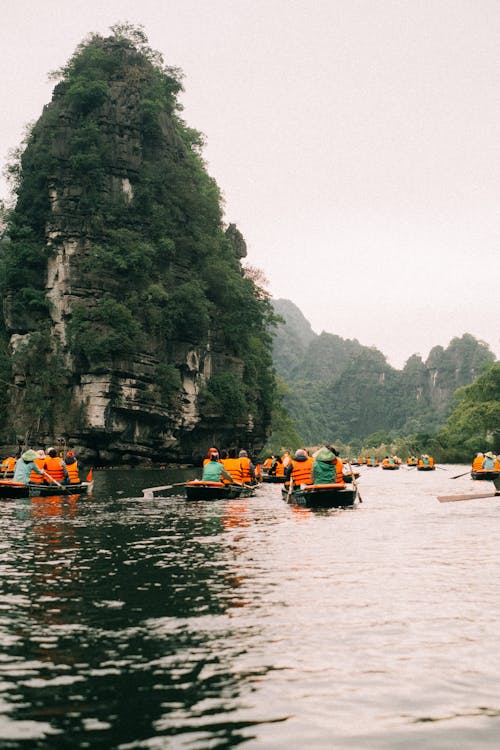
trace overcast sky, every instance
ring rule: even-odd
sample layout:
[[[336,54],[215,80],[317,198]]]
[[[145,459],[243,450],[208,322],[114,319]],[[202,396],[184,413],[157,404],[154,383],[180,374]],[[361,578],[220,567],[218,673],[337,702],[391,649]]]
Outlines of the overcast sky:
[[[53,90],[47,74],[65,63],[89,31],[104,33],[119,20],[143,25],[152,47],[162,52],[166,63],[184,70],[184,120],[206,135],[205,159],[225,198],[225,219],[238,225],[248,243],[248,262],[264,270],[272,296],[291,299],[302,311],[316,332],[323,330],[381,349],[397,368],[415,351],[426,358],[432,347],[468,332],[485,341],[500,356],[500,2],[496,0],[140,0],[0,0],[2,15],[0,30],[1,90],[0,157],[5,164],[9,149],[19,145],[25,125],[39,117]],[[6,182],[0,182],[0,198],[7,195]]]

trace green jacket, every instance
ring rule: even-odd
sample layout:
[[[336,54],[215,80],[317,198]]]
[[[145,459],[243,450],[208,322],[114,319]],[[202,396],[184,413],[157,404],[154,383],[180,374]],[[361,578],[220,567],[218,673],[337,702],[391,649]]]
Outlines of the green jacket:
[[[330,484],[336,482],[336,466],[330,462],[323,461],[316,459],[313,464],[312,470],[313,484]]]

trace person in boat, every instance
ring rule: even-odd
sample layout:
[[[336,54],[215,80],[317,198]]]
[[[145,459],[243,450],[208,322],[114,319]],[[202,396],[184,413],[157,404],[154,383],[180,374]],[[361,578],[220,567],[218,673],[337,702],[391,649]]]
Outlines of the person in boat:
[[[305,449],[298,449],[288,465],[284,468],[285,482],[292,480],[295,486],[299,486],[302,484],[311,484],[311,473],[314,459],[310,457]]]
[[[9,474],[14,472],[17,460],[16,457],[8,456],[1,462],[0,469],[1,473],[5,474]]]
[[[494,469],[495,463],[495,459],[494,454],[490,451],[489,451],[484,454],[484,460],[483,458],[481,469],[490,471]]]
[[[482,452],[478,452],[475,456],[472,462],[472,468],[471,466],[472,471],[482,470],[483,458],[484,460],[484,455]]]
[[[269,471],[271,467],[273,460],[276,457],[272,455],[273,456],[267,456],[262,465],[262,469],[265,471]]]
[[[389,465],[394,465],[394,459],[391,457],[390,459],[389,456],[385,456],[382,462],[382,465],[386,466]]]
[[[44,465],[46,457],[45,451],[42,449],[36,450],[37,458],[33,460],[35,464],[38,468],[43,470]],[[34,470],[32,470],[30,477],[29,482],[35,484],[43,484],[45,480],[45,475],[42,471],[42,475]]]
[[[494,471],[500,471],[500,458],[497,454],[495,457],[494,464]]]
[[[311,471],[311,478],[312,484],[332,484],[337,482],[337,458],[331,450],[324,445],[314,456],[314,462]]]
[[[242,482],[246,484],[250,484],[255,483],[255,466],[251,461],[246,450],[240,450],[238,456],[240,461],[242,477]]]
[[[427,454],[422,454],[418,462],[418,466],[432,466],[433,464],[433,460],[431,464],[431,457]]]
[[[290,452],[286,449],[281,457],[281,461],[283,465],[284,468],[286,469],[287,466],[290,465],[292,459],[291,458]]]
[[[284,467],[280,456],[273,456],[273,462],[270,469],[269,474],[273,476],[284,476],[285,467]]]
[[[212,482],[222,482],[224,478],[230,483],[234,483],[231,474],[229,474],[219,460],[219,451],[213,450],[203,468],[202,480]]]
[[[236,449],[232,448],[227,451],[221,451],[220,460],[225,470],[231,477],[231,483],[242,483],[242,469],[240,460],[236,455]]]
[[[78,463],[73,451],[69,450],[66,454],[64,461],[68,474],[69,484],[79,484],[80,482]]]
[[[32,472],[39,474],[44,475],[44,470],[40,468],[35,464],[35,460],[38,458],[37,453],[33,450],[29,449],[22,454],[16,465],[14,472],[13,481],[19,483],[27,485],[29,483]]]
[[[328,445],[327,448],[334,454],[335,458],[334,462],[336,467],[336,483],[343,483],[343,463],[339,455],[339,451],[332,445]]]
[[[215,452],[215,453],[219,454],[219,450],[215,447],[211,447],[208,451],[206,456],[203,461],[203,466],[205,466],[210,460],[211,454]]]
[[[53,479],[62,484],[67,484],[69,479],[68,471],[62,458],[57,455],[57,450],[53,447],[48,448],[43,468]]]

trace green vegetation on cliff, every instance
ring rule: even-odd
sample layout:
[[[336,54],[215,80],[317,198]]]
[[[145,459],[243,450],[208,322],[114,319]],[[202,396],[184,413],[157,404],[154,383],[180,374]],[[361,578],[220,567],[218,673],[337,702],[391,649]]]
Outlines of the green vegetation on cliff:
[[[412,435],[411,442],[425,448],[427,437],[443,426],[451,410],[455,391],[471,382],[495,360],[487,345],[468,334],[453,339],[446,349],[438,345],[432,349],[425,363],[419,355],[410,356],[402,371],[392,368],[382,353],[374,348],[362,346],[357,340],[347,340],[326,332],[316,335],[296,306],[287,300],[278,300],[272,303],[285,322],[277,328],[274,344],[274,359],[276,370],[289,386],[283,401],[305,443],[311,445],[331,440],[355,444],[360,448],[364,443],[370,445],[389,444],[402,436]]]
[[[30,132],[17,160],[10,166],[18,201],[7,222],[10,241],[2,245],[1,284],[5,299],[5,325],[8,336],[18,334],[24,359],[33,361],[24,370],[26,394],[36,381],[38,397],[52,400],[56,408],[50,419],[32,419],[32,429],[55,429],[58,398],[36,373],[52,371],[56,351],[63,381],[79,385],[90,374],[121,372],[123,381],[137,358],[148,357],[147,392],[143,401],[175,416],[182,404],[181,382],[186,373],[185,352],[191,348],[214,353],[210,373],[200,373],[206,383],[200,386],[212,414],[234,425],[253,420],[263,438],[269,423],[274,391],[270,331],[275,316],[266,293],[245,273],[240,261],[246,253],[244,239],[234,225],[224,228],[220,190],[206,170],[201,153],[204,138],[181,119],[178,96],[182,89],[181,72],[164,64],[160,54],[151,50],[141,29],[118,25],[107,39],[95,34],[80,44],[72,58],[59,72],[52,100]],[[19,397],[11,403],[14,424],[28,404]],[[68,406],[58,419],[59,429],[68,429]],[[45,337],[45,351],[32,345],[37,335]],[[233,400],[228,396],[228,378],[233,385]],[[23,381],[23,372],[15,372],[18,380]]]

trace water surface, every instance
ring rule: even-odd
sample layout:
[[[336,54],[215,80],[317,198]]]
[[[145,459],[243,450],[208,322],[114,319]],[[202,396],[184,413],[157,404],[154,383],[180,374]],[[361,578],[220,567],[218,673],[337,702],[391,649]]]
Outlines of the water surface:
[[[467,478],[450,479],[468,467],[455,466],[425,474],[404,467],[398,473],[363,467],[359,482],[363,503],[354,509],[313,511],[284,504],[277,485],[263,485],[252,499],[200,503],[184,501],[177,487],[152,500],[141,499],[143,487],[173,483],[194,475],[193,471],[97,471],[94,498],[52,498],[0,501],[2,536],[0,542],[0,747],[5,748],[187,748],[314,748],[358,750],[385,748],[467,749],[499,748],[500,729],[497,655],[500,649],[499,499],[440,504],[435,496],[484,487]]]

